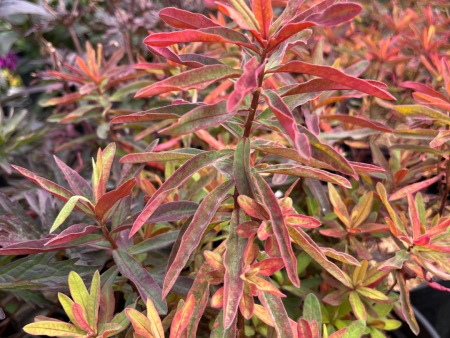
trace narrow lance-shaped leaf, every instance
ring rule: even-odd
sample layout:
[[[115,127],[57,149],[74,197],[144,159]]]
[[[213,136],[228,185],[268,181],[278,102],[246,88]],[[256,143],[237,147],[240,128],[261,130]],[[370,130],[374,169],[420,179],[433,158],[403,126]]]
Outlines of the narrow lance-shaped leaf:
[[[95,211],[96,215],[99,219],[106,220],[109,215],[108,211],[109,212],[120,199],[124,198],[130,194],[136,182],[134,177],[124,183],[115,190],[109,192],[105,194],[100,198],[95,207]]]
[[[144,315],[138,311],[134,309],[129,308],[125,310],[127,316],[130,320],[136,333],[146,338],[154,338],[153,331],[154,333],[152,324],[148,318]],[[159,338],[161,337],[156,337]]]
[[[221,26],[205,16],[200,14],[196,14],[176,8],[172,7],[168,8],[165,8],[159,12],[159,15],[162,20],[173,27],[177,28],[188,29],[195,29],[208,28],[210,27]]]
[[[428,118],[437,120],[445,124],[450,125],[450,117],[438,111],[432,109],[428,107],[419,105],[407,105],[403,106],[396,106],[393,108],[406,117],[418,119]]]
[[[260,65],[257,58],[253,56],[244,66],[244,73],[235,83],[233,91],[228,98],[227,106],[227,110],[230,112],[235,111],[239,106],[244,97],[248,94],[254,89],[258,87],[258,77],[260,73],[263,69],[265,65]]]
[[[245,220],[245,214],[241,209],[233,211],[229,229],[229,236],[226,242],[226,251],[224,257],[224,263],[226,270],[224,278],[224,313],[223,311],[224,319],[223,321],[225,329],[229,329],[235,320],[239,305],[242,295],[244,286],[244,282],[240,277],[243,272],[244,263],[244,259],[243,259],[248,240],[237,235],[237,226]]]
[[[93,193],[92,189],[88,183],[74,170],[69,167],[55,156],[53,156],[58,166],[61,170],[73,191],[78,195],[83,196],[93,202]]]
[[[183,332],[189,324],[189,320],[194,310],[195,304],[195,299],[193,295],[191,295],[187,298],[186,302],[180,310],[175,316],[172,322],[170,336],[170,338],[183,338]]]
[[[299,153],[303,158],[308,159],[311,157],[311,151],[308,139],[305,135],[300,133],[298,129],[297,124],[293,115],[291,111],[279,96],[275,92],[268,90],[266,90],[262,93],[270,107],[273,111],[278,120],[285,130],[291,139],[294,147]]]
[[[321,115],[320,120],[342,121],[342,122],[356,125],[368,128],[385,132],[392,132],[392,129],[378,122],[367,119],[363,117],[346,115],[336,114],[331,115]]]
[[[254,172],[253,175],[255,177],[256,185],[266,207],[270,214],[273,230],[280,248],[282,258],[285,264],[288,275],[291,281],[295,286],[299,287],[300,283],[296,269],[297,265],[297,262],[291,246],[288,228],[285,223],[281,208],[278,203],[278,201],[272,190],[268,184],[258,173]]]
[[[258,22],[260,29],[262,39],[267,40],[269,36],[269,32],[271,23],[272,22],[273,14],[272,4],[271,0],[253,0],[252,3],[253,10],[255,17]]]
[[[70,292],[73,300],[82,307],[84,317],[86,317],[88,312],[89,300],[89,294],[83,281],[77,273],[72,271],[69,275],[68,280]]]
[[[313,240],[300,228],[294,228],[288,227],[289,233],[293,240],[297,244],[310,256],[319,264],[324,268],[334,277],[346,286],[350,285],[346,274],[342,271],[333,263],[328,260],[321,250]]]
[[[225,151],[213,152],[207,152],[197,155],[189,160],[170,176],[164,183],[153,195],[140,215],[136,220],[130,233],[130,238],[139,230],[162,203],[168,194],[168,192],[180,185],[199,170],[210,165],[219,159],[231,154],[229,150],[223,150]]]
[[[237,45],[246,47],[258,53],[260,53],[259,49],[253,44],[248,39],[245,35],[231,29],[223,27],[213,27],[199,30],[186,30],[167,33],[159,33],[148,36],[144,41],[145,44],[154,47],[166,47],[174,44],[192,42],[213,42],[232,43]]]
[[[26,325],[23,329],[26,333],[33,335],[44,335],[54,337],[81,337],[86,335],[86,332],[69,323],[50,321],[41,321]]]
[[[267,292],[260,292],[258,297],[266,310],[279,337],[294,337],[291,324],[283,303],[280,298]],[[264,280],[268,281],[269,277],[263,277]],[[255,304],[255,313],[257,308]]]
[[[196,108],[181,117],[181,118],[177,123],[159,131],[160,134],[183,135],[189,134],[209,127],[218,125],[226,121],[235,115],[234,111],[229,112],[226,107],[227,105],[227,100],[223,100],[215,104],[209,105],[204,105]]]
[[[335,26],[340,24],[351,20],[361,12],[362,7],[355,3],[347,2],[345,3],[341,3],[335,4],[325,9],[322,13],[318,13],[308,16],[305,20],[314,22],[318,25],[325,27]],[[292,21],[295,22],[295,19]]]
[[[163,294],[165,298],[174,284],[176,279],[185,265],[191,253],[200,243],[203,233],[214,216],[223,199],[234,184],[234,181],[226,181],[216,188],[209,194],[205,198],[200,205],[183,237],[179,250],[173,262],[167,271],[163,287]]]
[[[312,293],[310,293],[306,298],[304,303],[303,312],[303,317],[310,323],[315,320],[318,325],[319,331],[319,337],[321,337],[322,325],[322,316],[320,304],[316,296]]]
[[[389,201],[394,201],[400,199],[404,197],[408,194],[412,194],[425,188],[437,182],[441,179],[442,175],[443,174],[440,174],[430,179],[416,183],[407,186],[397,191],[393,194],[390,196]]]
[[[410,303],[409,291],[407,288],[405,280],[401,272],[396,270],[396,277],[400,290],[400,296],[402,311],[407,323],[413,332],[418,336],[419,331],[419,327],[417,322],[414,316],[413,310]]]
[[[154,280],[148,271],[135,259],[120,248],[113,251],[113,257],[115,262],[119,268],[120,272],[134,283],[144,301],[150,298],[160,314],[165,314],[167,311],[167,305],[165,301],[163,301],[161,289]]]
[[[164,80],[157,82],[138,91],[135,97],[138,98],[153,96],[175,91],[183,91],[193,89],[203,89],[213,83],[229,78],[234,78],[239,77],[242,73],[241,69],[240,71],[224,65],[212,65],[210,66],[206,66],[178,74]],[[174,32],[178,34],[182,32]]]
[[[132,123],[147,122],[158,120],[173,119],[178,119],[185,114],[190,111],[198,107],[198,104],[192,104],[175,104],[162,107],[156,108],[141,112],[123,116],[119,116],[111,120],[110,124]]]
[[[100,275],[98,269],[94,274],[91,284],[89,300],[87,311],[87,320],[90,327],[94,329],[94,332],[97,332],[97,328],[100,300],[101,295],[100,292]]]
[[[13,168],[28,179],[39,186],[43,189],[47,191],[60,200],[66,203],[72,196],[75,196],[71,192],[64,188],[46,179],[40,177],[29,171],[24,168],[12,165]],[[94,216],[94,212],[86,206],[79,203],[75,208],[92,217]]]
[[[253,183],[251,178],[250,155],[250,140],[246,137],[242,137],[239,141],[236,147],[234,159],[234,175],[237,189],[240,195],[244,195],[249,197],[254,198],[254,194]]]
[[[307,63],[300,61],[292,61],[268,72],[288,72],[308,74],[320,77],[346,86],[353,89],[387,100],[397,100],[391,94],[363,80],[348,75],[332,67],[326,66],[320,66]]]

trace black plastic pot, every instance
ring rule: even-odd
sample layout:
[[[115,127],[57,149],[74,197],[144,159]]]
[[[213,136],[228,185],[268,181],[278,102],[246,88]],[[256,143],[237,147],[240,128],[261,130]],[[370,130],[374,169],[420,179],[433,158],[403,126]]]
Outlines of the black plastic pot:
[[[445,292],[434,289],[425,284],[412,290],[410,296],[416,318],[420,328],[419,338],[450,338],[450,326],[448,321],[450,317],[450,293]],[[395,331],[392,331],[392,335],[398,338],[415,337],[414,335],[405,322],[401,328]],[[450,289],[450,281],[439,281],[438,283]]]

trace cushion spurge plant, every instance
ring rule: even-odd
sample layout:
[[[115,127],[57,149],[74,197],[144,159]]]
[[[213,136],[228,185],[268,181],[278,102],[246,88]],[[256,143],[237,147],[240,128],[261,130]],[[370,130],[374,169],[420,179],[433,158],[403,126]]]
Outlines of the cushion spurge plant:
[[[78,68],[67,65],[71,73],[50,71],[48,74],[64,82],[75,83],[76,92],[53,98],[43,105],[58,105],[64,111],[67,103],[92,102],[54,117],[54,121],[71,124],[79,122],[84,129],[92,121],[100,124],[96,132],[117,142],[122,170],[115,164],[116,142],[101,146],[92,160],[91,180],[85,179],[85,161],[75,170],[64,163],[70,163],[63,151],[55,159],[64,176],[55,183],[19,166],[11,167],[65,204],[55,218],[49,234],[0,248],[0,256],[83,251],[94,273],[89,293],[82,279],[73,271],[68,278],[68,286],[72,299],[62,293],[58,295],[71,323],[40,317],[24,328],[27,333],[37,335],[83,337],[164,338],[204,337],[205,327],[212,338],[243,338],[249,336],[282,338],[358,338],[367,333],[373,338],[381,338],[383,331],[398,328],[399,322],[392,318],[393,308],[417,335],[419,329],[409,299],[407,278],[418,277],[433,287],[448,291],[437,283],[437,278],[450,279],[448,266],[448,217],[442,217],[449,188],[450,163],[444,145],[448,141],[449,117],[426,106],[448,111],[448,98],[431,88],[409,81],[403,87],[416,90],[414,96],[423,106],[397,106],[397,114],[415,119],[427,117],[425,123],[448,127],[418,132],[436,139],[425,149],[439,154],[439,161],[413,156],[409,151],[425,148],[416,145],[391,149],[388,162],[376,144],[371,142],[373,164],[350,154],[338,145],[345,133],[356,140],[345,145],[362,152],[370,148],[359,139],[380,132],[393,132],[391,127],[356,113],[347,98],[361,100],[364,111],[378,102],[389,109],[396,98],[377,80],[385,75],[383,65],[398,64],[385,55],[392,42],[397,51],[399,39],[384,39],[375,81],[358,78],[368,69],[368,61],[351,58],[333,60],[335,50],[323,45],[323,39],[334,37],[332,27],[339,25],[335,38],[344,40],[342,48],[354,37],[353,19],[364,9],[356,3],[332,0],[305,3],[301,0],[214,0],[212,6],[221,12],[208,17],[176,8],[164,8],[158,15],[168,25],[176,29],[166,32],[151,33],[143,42],[158,63],[148,63],[144,56],[138,55],[139,65],[117,66],[124,51],[118,51],[105,63],[101,46],[96,54],[89,43],[85,62],[77,57]],[[418,191],[439,181],[444,201],[439,215]],[[128,93],[135,92],[139,102],[159,102],[140,110],[119,109],[117,104]],[[0,288],[11,288],[10,270],[20,268],[21,262],[0,261]],[[395,254],[377,255],[370,245],[384,240],[399,250]],[[110,97],[112,88],[153,71],[151,80],[127,84]],[[56,286],[33,281],[20,281],[27,286],[53,291]],[[67,292],[67,275],[59,278],[58,291]],[[447,90],[448,86],[448,62],[441,61]],[[412,185],[425,172],[438,176]],[[123,307],[117,311],[114,293],[120,294]],[[286,5],[282,12],[271,8],[274,3]],[[163,144],[153,137],[155,131],[163,138]],[[137,130],[136,143],[127,140]],[[361,129],[342,130],[350,125]]]

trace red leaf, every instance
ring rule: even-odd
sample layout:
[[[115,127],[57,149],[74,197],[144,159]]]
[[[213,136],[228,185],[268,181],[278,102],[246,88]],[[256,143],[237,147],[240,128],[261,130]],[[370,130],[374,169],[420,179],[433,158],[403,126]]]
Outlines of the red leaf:
[[[134,177],[124,183],[118,188],[105,194],[100,198],[95,207],[95,214],[99,219],[106,220],[109,215],[108,213],[114,206],[116,202],[130,194],[136,182]]]
[[[212,296],[211,301],[211,307],[216,308],[222,308],[223,306],[224,287],[222,287]]]
[[[327,27],[338,25],[351,20],[361,12],[362,8],[361,6],[355,3],[345,2],[347,3],[341,3],[335,4],[331,6],[326,9],[321,13],[314,14],[310,16],[308,16],[305,20],[311,21],[315,23],[320,26]],[[295,22],[295,18],[293,21]]]
[[[179,338],[183,337],[182,333],[187,327],[189,323],[190,318],[194,310],[195,304],[195,299],[193,295],[189,295],[186,302],[181,309],[175,316],[172,322],[171,327],[170,338]]]
[[[188,53],[180,55],[176,54],[166,47],[153,47],[147,46],[148,50],[155,55],[163,57],[175,63],[189,67],[194,68],[200,68],[206,65],[219,65],[224,64],[219,61],[213,58],[198,54],[194,54]]]
[[[439,98],[443,100],[448,102],[449,101],[447,97],[443,94],[426,85],[416,82],[407,81],[399,84],[399,88],[400,87],[411,89],[421,93],[423,93],[433,97]]]
[[[321,115],[319,120],[326,120],[339,121],[364,127],[385,132],[392,132],[392,129],[376,121],[370,120],[363,117],[346,115],[340,114],[334,114],[330,115]]]
[[[311,22],[301,22],[297,23],[290,23],[286,25],[278,32],[276,36],[272,37],[269,41],[267,46],[266,49],[269,53],[271,51],[281,43],[288,39],[294,35],[310,27],[315,26],[315,23]]]
[[[188,29],[196,29],[207,28],[211,27],[220,26],[205,16],[200,14],[196,14],[186,11],[171,7],[169,8],[165,8],[159,12],[159,15],[162,20],[173,27],[177,28]]]
[[[394,96],[383,90],[369,83],[368,82],[346,74],[332,67],[315,65],[299,61],[292,61],[268,72],[289,72],[313,75],[341,84],[353,89],[378,97],[387,100],[396,100]]]
[[[203,233],[214,216],[223,199],[234,184],[234,181],[230,180],[223,183],[208,194],[199,206],[195,215],[194,216],[192,221],[185,233],[178,252],[173,262],[167,271],[163,287],[163,298],[165,298],[172,287],[181,271],[184,267],[191,254],[200,243]]]
[[[252,268],[259,268],[258,275],[270,276],[284,267],[284,263],[282,258],[269,258],[261,261],[253,265],[252,264]]]
[[[277,199],[272,190],[265,180],[257,173],[255,173],[256,185],[266,207],[269,211],[275,236],[279,245],[282,258],[283,258],[289,278],[295,287],[299,287],[300,283],[297,272],[297,262],[291,246],[289,234],[286,224],[285,224],[283,215]]]
[[[254,221],[247,221],[243,223],[242,223],[237,227],[237,231],[238,235],[244,238],[248,238],[257,233],[258,229],[260,225],[258,222]]]
[[[311,150],[309,142],[307,137],[303,134],[299,132],[295,119],[292,113],[288,107],[278,95],[274,91],[266,90],[262,93],[265,98],[268,104],[274,113],[276,117],[285,130],[291,139],[294,147],[303,158],[308,159],[311,157]]]
[[[188,30],[165,33],[159,33],[148,36],[144,41],[145,44],[154,47],[165,47],[179,43],[194,42],[212,42],[216,43],[218,42],[235,44],[240,46],[244,46],[258,53],[260,53],[259,49],[253,44],[250,41],[245,35],[231,29],[223,27],[212,27],[214,28],[209,28],[197,30]]]
[[[264,68],[263,64],[260,65],[257,58],[254,57],[244,65],[244,73],[235,83],[233,91],[228,98],[227,106],[227,110],[230,112],[235,111],[239,106],[241,102],[245,97],[249,93],[254,89],[258,87],[258,77],[260,73]]]
[[[265,208],[265,207],[260,204],[251,198],[247,196],[241,194],[238,198],[238,202],[240,206],[245,212],[247,214],[252,217],[254,217],[263,220],[268,220],[271,218],[270,217]]]
[[[260,29],[262,39],[267,40],[269,36],[269,31],[273,16],[273,12],[271,0],[252,0],[252,6],[255,17],[258,22]]]
[[[429,186],[433,184],[441,179],[442,174],[440,174],[430,179],[416,183],[412,184],[397,191],[393,194],[390,196],[389,201],[394,201],[402,198],[406,196],[407,196],[408,193],[412,194]]]
[[[54,246],[64,244],[72,241],[76,239],[92,233],[100,229],[98,226],[89,225],[83,224],[75,224],[64,230],[58,235],[47,242],[44,246]]]
[[[180,104],[178,105],[169,105],[164,107],[152,109],[145,111],[137,113],[124,116],[120,116],[115,118],[109,124],[131,123],[148,122],[157,120],[174,119],[179,119],[183,115],[199,106],[198,104]]]

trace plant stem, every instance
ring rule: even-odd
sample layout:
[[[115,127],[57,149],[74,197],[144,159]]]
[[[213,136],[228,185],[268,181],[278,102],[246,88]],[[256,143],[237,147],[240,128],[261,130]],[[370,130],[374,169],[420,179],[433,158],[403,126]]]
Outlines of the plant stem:
[[[394,283],[393,283],[387,292],[386,295],[387,296],[389,295],[397,284],[397,279],[395,279]]]
[[[250,135],[252,124],[253,121],[256,113],[261,93],[261,88],[264,78],[264,74],[265,76],[264,70],[262,70],[258,78],[258,88],[253,95],[250,110],[245,126],[243,137],[249,137]],[[265,50],[261,56],[261,60],[260,65],[264,64],[266,57],[266,55]]]
[[[238,311],[238,338],[245,338],[245,325],[244,318],[240,311]]]
[[[113,249],[118,249],[118,247],[114,239],[110,234],[105,224],[102,223],[104,222],[99,222],[100,227],[101,225],[102,230],[106,237],[106,238],[110,243],[112,245]]]

